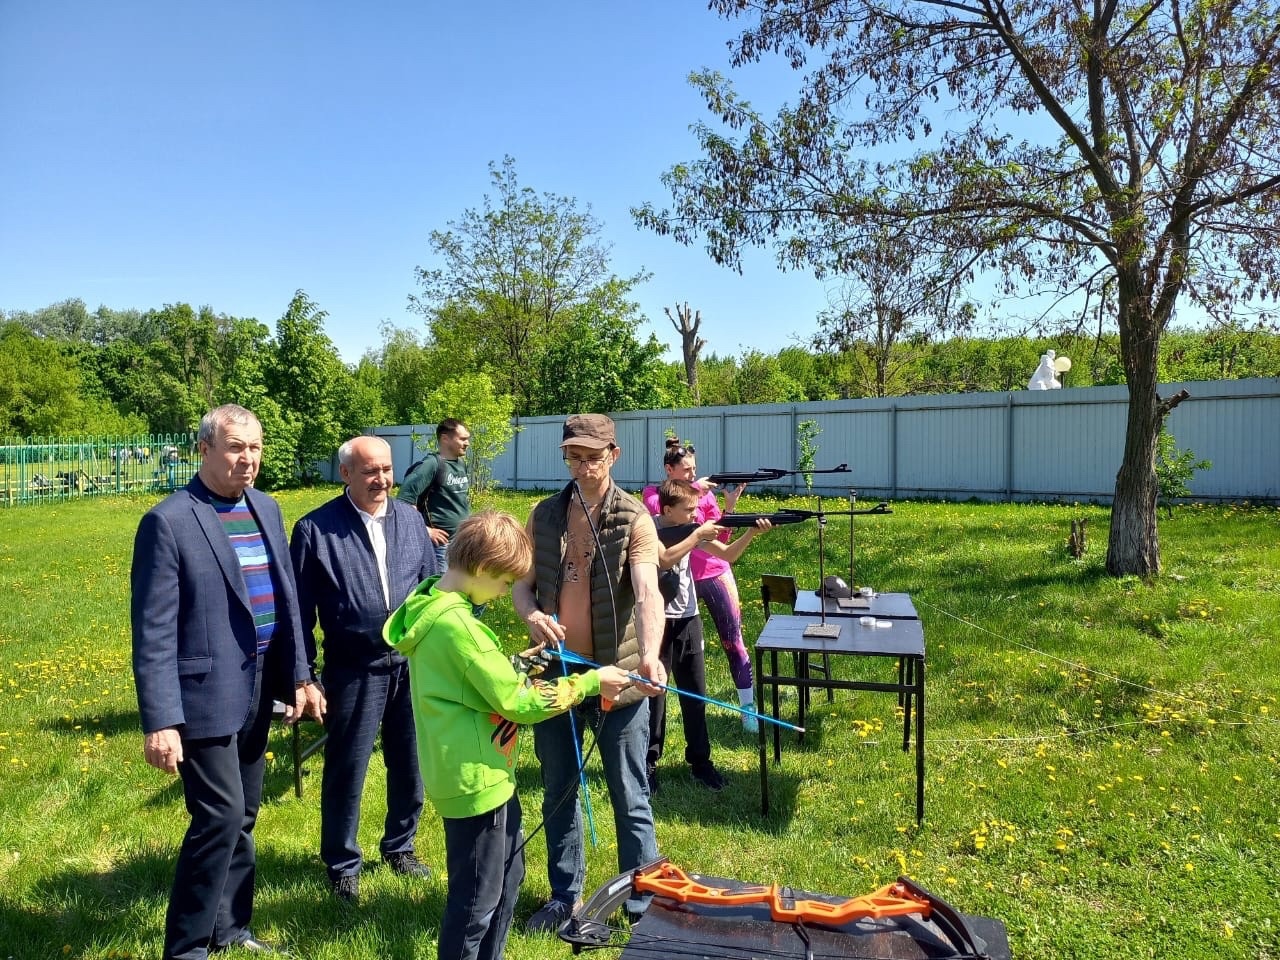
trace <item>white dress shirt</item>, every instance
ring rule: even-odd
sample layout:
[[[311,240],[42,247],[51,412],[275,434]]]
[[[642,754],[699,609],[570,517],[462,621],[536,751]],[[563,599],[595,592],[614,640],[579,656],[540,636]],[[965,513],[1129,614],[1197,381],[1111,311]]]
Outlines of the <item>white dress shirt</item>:
[[[363,521],[370,541],[372,545],[381,582],[385,604],[390,608],[389,587],[386,557],[387,550],[384,526],[387,513],[387,505],[384,501],[373,515],[368,513],[351,501]],[[346,495],[351,500],[349,490]]]

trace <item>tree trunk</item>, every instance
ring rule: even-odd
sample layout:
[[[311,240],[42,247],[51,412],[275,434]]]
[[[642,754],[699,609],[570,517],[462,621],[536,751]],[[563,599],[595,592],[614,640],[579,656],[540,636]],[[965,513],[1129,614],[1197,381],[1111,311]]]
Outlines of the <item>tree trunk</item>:
[[[686,382],[696,404],[700,402],[700,394],[698,382],[698,362],[701,350],[706,345],[704,340],[698,336],[701,320],[700,311],[692,312],[686,301],[682,307],[676,304],[676,316],[672,315],[670,308],[664,307],[664,311],[682,337],[682,345],[683,359],[686,372]]]
[[[1157,523],[1158,488],[1154,466],[1156,439],[1159,433],[1159,417],[1154,417],[1154,427],[1146,411],[1159,405],[1153,390],[1148,397],[1141,397],[1131,383],[1124,460],[1117,476],[1112,508],[1106,567],[1108,573],[1114,576],[1133,574],[1144,577],[1156,576],[1161,569]]]
[[[1157,366],[1160,325],[1152,320],[1149,307],[1133,289],[1125,290],[1126,278],[1122,275],[1120,299],[1120,340],[1129,396],[1123,461],[1117,475],[1113,501],[1106,564],[1106,571],[1114,576],[1133,574],[1143,577],[1155,577],[1161,569],[1157,522],[1158,485],[1155,470],[1155,455],[1158,437],[1165,412],[1157,392]]]

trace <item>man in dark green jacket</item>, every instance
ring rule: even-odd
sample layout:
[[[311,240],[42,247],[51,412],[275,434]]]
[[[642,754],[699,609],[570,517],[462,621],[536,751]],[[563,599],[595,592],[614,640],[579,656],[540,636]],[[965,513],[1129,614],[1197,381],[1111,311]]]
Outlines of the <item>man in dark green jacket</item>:
[[[437,452],[430,454],[411,469],[402,484],[396,499],[410,504],[419,510],[427,524],[428,532],[435,549],[438,569],[443,573],[447,568],[447,545],[458,525],[470,513],[469,492],[469,476],[465,459],[471,436],[469,429],[456,418],[446,418],[436,426]]]

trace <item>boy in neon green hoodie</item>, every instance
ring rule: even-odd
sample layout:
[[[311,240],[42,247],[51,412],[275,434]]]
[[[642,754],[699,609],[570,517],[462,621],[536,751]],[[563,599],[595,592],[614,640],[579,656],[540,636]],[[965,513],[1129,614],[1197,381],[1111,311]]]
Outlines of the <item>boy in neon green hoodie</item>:
[[[448,877],[448,894],[438,942],[439,960],[501,960],[524,871],[520,805],[515,790],[519,724],[548,719],[597,693],[614,700],[630,682],[627,672],[611,666],[550,681],[529,678],[502,652],[495,635],[472,611],[509,591],[513,581],[526,575],[532,564],[532,545],[523,525],[509,514],[487,509],[464,519],[449,542],[449,568],[442,577],[425,580],[384,625],[384,640],[408,658],[419,761],[425,792],[443,819]],[[542,651],[540,647],[524,652],[522,658]]]

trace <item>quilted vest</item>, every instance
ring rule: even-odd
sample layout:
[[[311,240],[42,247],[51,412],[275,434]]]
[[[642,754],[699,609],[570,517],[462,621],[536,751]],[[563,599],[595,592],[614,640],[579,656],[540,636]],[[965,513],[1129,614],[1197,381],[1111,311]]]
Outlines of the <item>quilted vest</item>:
[[[635,601],[634,590],[628,567],[629,545],[635,518],[648,515],[642,503],[611,483],[602,503],[597,530],[599,542],[591,567],[592,643],[594,661],[601,664],[616,664],[624,670],[635,671],[641,663],[633,616]],[[564,559],[568,509],[574,498],[573,485],[569,483],[562,492],[537,504],[532,513],[536,594],[539,609],[549,614],[557,614]],[[616,703],[625,706],[639,701],[644,695],[633,688],[624,692]]]

